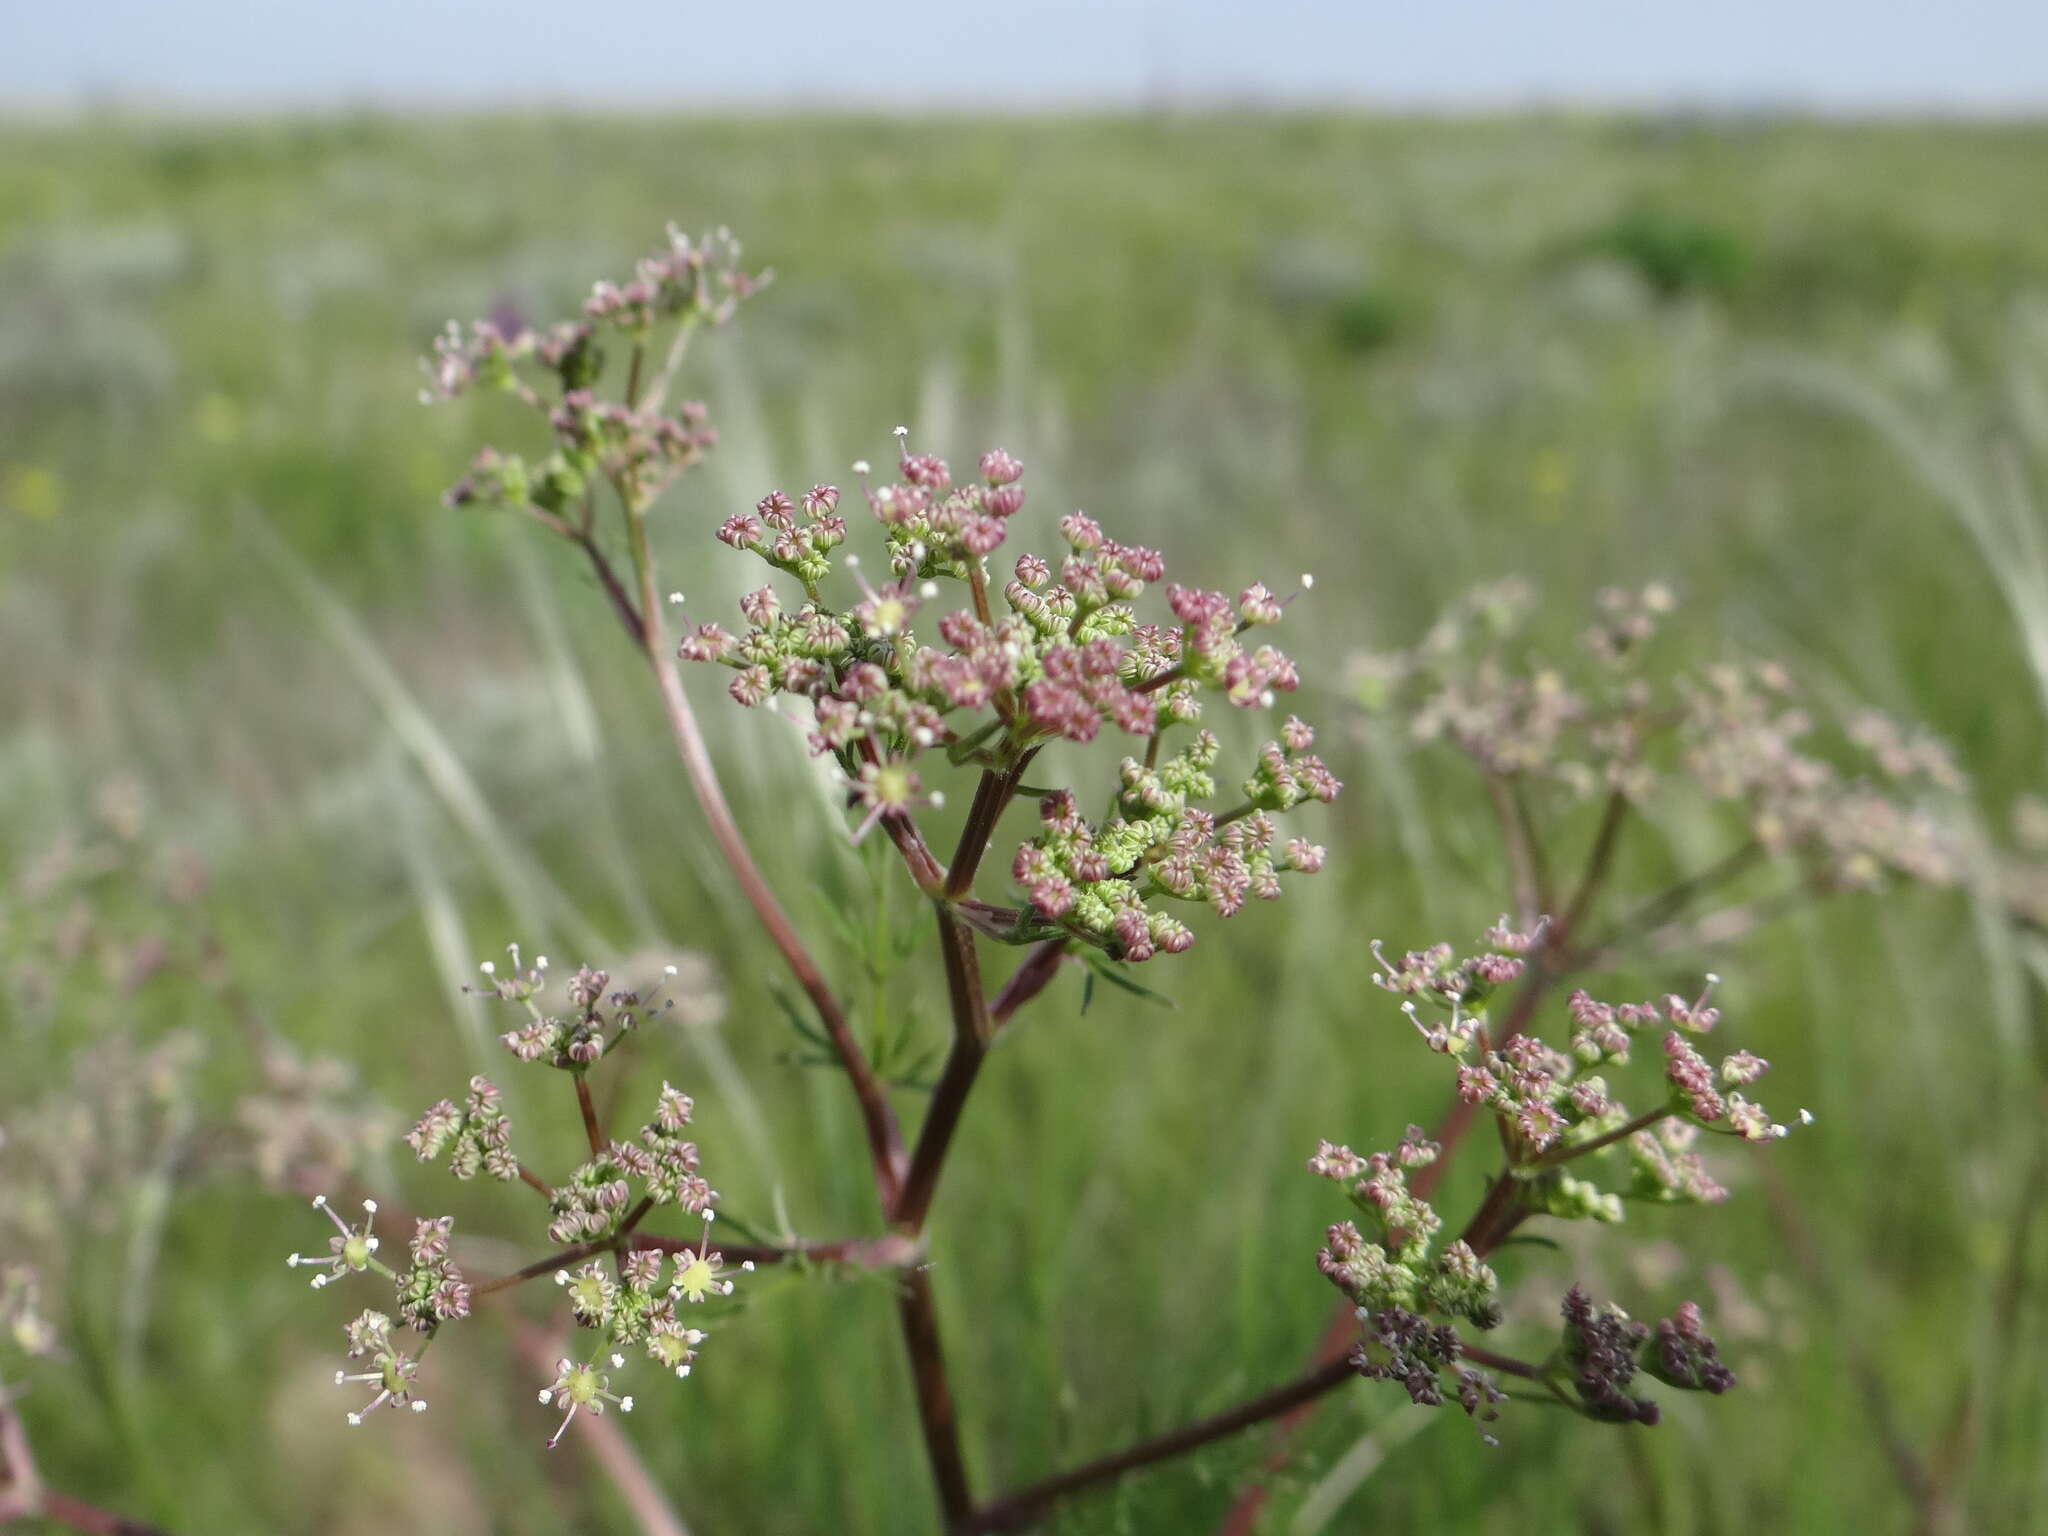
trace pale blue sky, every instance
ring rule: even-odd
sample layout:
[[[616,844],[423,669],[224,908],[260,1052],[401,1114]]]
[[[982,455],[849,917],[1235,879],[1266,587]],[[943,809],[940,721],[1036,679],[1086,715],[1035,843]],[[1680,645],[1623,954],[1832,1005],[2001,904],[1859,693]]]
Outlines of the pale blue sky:
[[[0,0],[0,107],[115,95],[204,107],[313,105],[365,100],[453,107],[538,101],[683,107],[843,102],[905,109],[1232,100],[1400,105],[1570,102],[1724,106],[1791,105],[1850,111],[1945,108],[1969,111],[2048,108],[2048,0],[1523,0],[1281,0],[1259,5],[1206,0],[1064,0],[1002,5],[946,0],[579,4],[561,0]]]

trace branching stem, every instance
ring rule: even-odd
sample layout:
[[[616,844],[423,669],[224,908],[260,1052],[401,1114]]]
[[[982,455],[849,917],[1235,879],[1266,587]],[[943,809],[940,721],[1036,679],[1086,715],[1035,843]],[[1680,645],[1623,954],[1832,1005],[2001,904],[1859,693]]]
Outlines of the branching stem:
[[[523,1163],[519,1163],[517,1171],[519,1179],[546,1198],[552,1199],[554,1191],[550,1186]]]
[[[1673,1112],[1669,1106],[1663,1106],[1643,1113],[1621,1126],[1584,1142],[1560,1145],[1522,1165],[1518,1172],[1524,1173],[1551,1169],[1624,1140],[1668,1118]]]

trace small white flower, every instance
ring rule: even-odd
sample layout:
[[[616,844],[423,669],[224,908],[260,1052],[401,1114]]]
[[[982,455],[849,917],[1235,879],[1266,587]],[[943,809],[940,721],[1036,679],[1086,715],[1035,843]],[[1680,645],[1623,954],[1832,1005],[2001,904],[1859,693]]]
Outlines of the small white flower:
[[[325,1257],[294,1252],[286,1260],[288,1267],[315,1266],[323,1270],[311,1280],[312,1289],[320,1289],[350,1273],[375,1268],[381,1273],[391,1273],[374,1258],[381,1244],[371,1229],[378,1208],[376,1201],[367,1199],[363,1202],[364,1218],[359,1229],[344,1222],[332,1208],[324,1194],[313,1198],[312,1205],[327,1216],[336,1228],[336,1235],[329,1239],[330,1253]]]

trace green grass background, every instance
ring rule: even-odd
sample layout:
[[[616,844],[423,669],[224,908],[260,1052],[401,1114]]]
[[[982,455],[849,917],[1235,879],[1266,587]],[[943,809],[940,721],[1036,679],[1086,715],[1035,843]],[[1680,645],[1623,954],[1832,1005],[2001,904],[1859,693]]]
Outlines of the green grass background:
[[[357,1061],[369,1089],[408,1116],[474,1071],[476,1019],[455,993],[468,965],[516,936],[565,960],[687,945],[720,958],[732,1003],[716,1033],[647,1042],[634,1071],[696,1092],[708,1169],[735,1214],[824,1236],[873,1224],[856,1122],[831,1075],[792,1065],[769,956],[712,853],[638,671],[585,576],[529,530],[435,503],[482,436],[513,443],[511,416],[415,403],[415,359],[440,323],[507,299],[548,317],[680,222],[732,225],[779,281],[691,365],[724,443],[659,514],[665,581],[716,612],[755,575],[708,535],[726,512],[888,454],[897,422],[958,463],[999,442],[1030,466],[1032,548],[1076,505],[1207,586],[1319,576],[1286,627],[1347,796],[1319,818],[1331,868],[1142,975],[1181,1003],[1172,1013],[1064,982],[990,1062],[937,1209],[933,1258],[971,1465],[992,1492],[1290,1375],[1331,1303],[1311,1261],[1333,1201],[1300,1166],[1318,1134],[1376,1146],[1440,1106],[1441,1075],[1367,977],[1367,942],[1469,937],[1505,904],[1480,797],[1458,767],[1373,746],[1342,690],[1347,655],[1405,642],[1469,582],[1519,572],[1545,593],[1544,634],[1566,645],[1598,585],[1666,578],[1684,595],[1679,650],[1761,649],[1951,739],[1991,836],[2041,776],[2048,592],[2010,552],[2011,527],[2039,528],[2048,453],[2048,129],[1553,117],[1465,120],[1239,116],[1027,121],[414,119],[365,115],[246,123],[13,121],[0,141],[0,849],[17,869],[119,772],[143,782],[155,827],[209,861],[213,911],[243,986],[290,1040]],[[1880,1531],[1921,1528],[1886,1435],[1937,1464],[1962,1402],[1973,1450],[1943,1474],[1949,1529],[2026,1532],[2048,1522],[2042,1239],[2013,1243],[2042,1112],[2041,1039],[2020,936],[1982,890],[1839,900],[1726,951],[1612,979],[1624,996],[1723,971],[1728,1028],[1776,1062],[1768,1103],[1811,1105],[1820,1124],[1769,1154],[1826,1281],[1802,1271],[1752,1169],[1726,1208],[1647,1219],[1505,1262],[1528,1307],[1583,1276],[1646,1316],[1696,1294],[1721,1316],[1745,1389],[1630,1435],[1531,1410],[1504,1419],[1498,1449],[1362,1385],[1322,1414],[1274,1508],[1273,1531]],[[626,1513],[576,1454],[541,1455],[546,1416],[486,1325],[436,1347],[427,1417],[348,1433],[330,1378],[348,1299],[310,1296],[279,1260],[318,1236],[304,1205],[228,1179],[181,1179],[147,1244],[120,1185],[57,1279],[71,1360],[36,1368],[26,1411],[49,1480],[183,1531],[624,1531]],[[887,1290],[762,1277],[685,1387],[645,1385],[631,1438],[698,1531],[929,1530],[929,1502]],[[907,883],[847,852],[790,728],[729,708],[705,674],[692,679],[750,836],[837,980],[875,1008],[835,902],[922,931]],[[1263,1445],[1254,1435],[1072,1509],[1073,1531],[1203,1531]],[[199,1027],[213,1042],[198,1126],[230,1118],[242,1047],[202,993],[167,983],[120,1010],[126,1028]],[[517,1193],[459,1188],[400,1157],[379,1177],[467,1229],[532,1242]],[[0,1103],[40,1091],[94,1026],[83,1007],[49,1029],[0,1021]],[[942,989],[904,974],[879,1005],[938,1042]],[[576,1131],[523,1087],[537,1163],[566,1166]],[[1480,1186],[1469,1159],[1441,1202],[1456,1219]],[[1626,864],[1643,881],[1664,855],[1642,838]]]

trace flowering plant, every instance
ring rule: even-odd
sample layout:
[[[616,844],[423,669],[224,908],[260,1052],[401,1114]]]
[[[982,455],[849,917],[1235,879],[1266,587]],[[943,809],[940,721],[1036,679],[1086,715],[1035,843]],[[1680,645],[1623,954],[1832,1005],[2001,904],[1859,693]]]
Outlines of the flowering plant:
[[[625,1041],[662,1027],[679,981],[552,966],[544,956],[485,962],[478,991],[507,1014],[498,1040],[516,1066],[576,1105],[579,1162],[540,1167],[498,1081],[484,1073],[420,1111],[403,1141],[417,1159],[526,1203],[540,1252],[511,1273],[481,1274],[448,1215],[407,1214],[362,1188],[316,1195],[326,1244],[288,1257],[318,1291],[348,1286],[341,1384],[354,1426],[422,1414],[435,1393],[430,1346],[516,1286],[551,1279],[579,1343],[535,1355],[536,1438],[550,1448],[634,1410],[639,1376],[689,1377],[766,1267],[854,1269],[885,1276],[893,1290],[940,1522],[951,1533],[1024,1528],[1068,1497],[1302,1408],[1363,1376],[1491,1424],[1515,1398],[1552,1401],[1599,1421],[1646,1427],[1661,1413],[1642,1381],[1719,1394],[1736,1382],[1693,1303],[1650,1325],[1567,1287],[1555,1343],[1513,1355],[1478,1342],[1505,1322],[1499,1251],[1528,1221],[1620,1222],[1629,1204],[1720,1201],[1712,1138],[1768,1145],[1788,1131],[1748,1095],[1768,1064],[1745,1049],[1709,1059],[1714,981],[1651,1001],[1610,1002],[1570,989],[1552,1039],[1537,1034],[1539,1011],[1580,974],[1733,936],[1796,896],[1950,875],[1938,823],[1912,795],[1955,774],[1936,745],[1870,715],[1847,728],[1887,781],[1874,785],[1817,752],[1782,671],[1750,663],[1656,676],[1644,663],[1672,601],[1661,588],[1606,597],[1581,670],[1524,661],[1518,636],[1528,594],[1500,586],[1463,603],[1415,649],[1359,663],[1362,698],[1415,742],[1450,741],[1475,763],[1505,851],[1507,913],[1465,957],[1443,944],[1380,960],[1379,983],[1446,1070],[1444,1116],[1373,1153],[1325,1140],[1308,1163],[1350,1200],[1312,1261],[1344,1299],[1328,1348],[1295,1378],[1242,1403],[1003,1495],[979,1491],[962,1449],[925,1242],[949,1154],[994,1040],[1070,966],[1121,979],[1325,867],[1317,817],[1343,788],[1294,705],[1303,678],[1270,636],[1314,583],[1250,580],[1228,592],[1169,580],[1167,557],[1072,511],[1036,552],[1006,553],[1027,512],[1025,466],[993,448],[965,475],[899,436],[892,466],[852,465],[852,489],[773,490],[699,534],[766,568],[733,617],[662,590],[651,521],[663,491],[718,444],[706,406],[672,399],[695,333],[727,322],[764,284],[725,231],[700,241],[676,231],[624,283],[599,283],[577,318],[540,330],[507,320],[448,329],[427,364],[427,401],[500,394],[526,413],[532,445],[482,448],[445,502],[523,517],[576,551],[650,676],[683,768],[726,865],[810,1010],[798,1023],[823,1047],[858,1106],[878,1220],[863,1236],[728,1242],[687,1092],[666,1082],[620,1129],[592,1086]],[[851,841],[881,837],[928,908],[951,1015],[944,1061],[914,1131],[898,1116],[904,1085],[878,1060],[758,866],[723,792],[680,666],[722,680],[733,706],[782,714],[836,787]],[[1681,786],[1741,821],[1734,848],[1597,928],[1629,821]],[[1432,1202],[1447,1163],[1475,1122],[1494,1126],[1500,1168],[1455,1235]],[[0,1317],[20,1338],[46,1341],[33,1274],[7,1270]],[[1576,882],[1557,880],[1583,801],[1600,807]],[[1790,883],[1701,913],[1701,904],[1789,866]],[[983,961],[1007,948],[1019,955],[1000,987],[984,984]],[[1662,1067],[1645,1094],[1622,1079],[1641,1057]],[[1113,769],[1080,749],[1117,745]]]
[[[599,285],[579,319],[550,329],[450,328],[429,368],[431,398],[502,390],[537,416],[550,442],[544,457],[484,448],[448,503],[493,505],[532,520],[579,550],[652,673],[683,762],[726,860],[815,1013],[817,1032],[858,1100],[884,1233],[828,1244],[711,1244],[718,1194],[700,1173],[687,1096],[666,1084],[644,1125],[618,1137],[597,1113],[587,1081],[622,1039],[660,1017],[660,1001],[585,968],[557,990],[545,959],[487,972],[486,992],[518,1011],[502,1042],[515,1058],[569,1079],[587,1138],[588,1160],[550,1182],[520,1160],[497,1087],[484,1076],[426,1110],[406,1140],[421,1160],[446,1159],[455,1177],[531,1185],[555,1250],[515,1274],[473,1284],[453,1262],[447,1218],[416,1220],[407,1267],[385,1264],[370,1225],[340,1218],[314,1284],[375,1272],[393,1288],[389,1310],[365,1309],[347,1331],[371,1404],[420,1407],[420,1355],[439,1330],[502,1287],[552,1273],[590,1347],[558,1357],[537,1396],[559,1415],[550,1446],[577,1416],[629,1410],[627,1350],[686,1376],[734,1280],[758,1265],[821,1257],[892,1273],[942,1524],[957,1532],[1029,1525],[1063,1496],[1287,1411],[1357,1376],[1398,1381],[1415,1402],[1455,1401],[1478,1419],[1531,1392],[1600,1419],[1649,1425],[1659,1414],[1635,1378],[1721,1393],[1735,1382],[1691,1303],[1652,1327],[1568,1290],[1559,1341],[1536,1360],[1495,1353],[1473,1339],[1503,1321],[1494,1251],[1532,1217],[1618,1222],[1626,1201],[1713,1201],[1725,1197],[1700,1138],[1770,1142],[1786,1132],[1745,1094],[1766,1064],[1745,1050],[1710,1063],[1699,1044],[1720,1019],[1709,993],[1614,1005],[1573,990],[1558,1044],[1533,1032],[1536,1005],[1570,973],[1662,934],[1698,897],[1775,854],[1799,861],[1804,890],[1871,884],[1889,870],[1938,880],[1947,874],[1932,821],[1802,750],[1806,727],[1774,670],[1725,668],[1653,682],[1640,662],[1670,601],[1661,589],[1606,598],[1584,681],[1503,661],[1526,596],[1500,587],[1464,604],[1417,649],[1360,664],[1369,703],[1406,709],[1414,738],[1452,740],[1478,764],[1509,854],[1515,909],[1464,959],[1442,945],[1381,961],[1380,983],[1453,1072],[1446,1126],[1368,1155],[1325,1141],[1309,1167],[1345,1188],[1358,1214],[1329,1228],[1317,1263],[1357,1323],[1339,1354],[1275,1393],[1005,1497],[978,1497],[958,1441],[937,1317],[919,1258],[946,1156],[994,1037],[1072,961],[1117,971],[1196,943],[1200,907],[1226,919],[1323,867],[1327,854],[1297,823],[1341,790],[1306,721],[1289,711],[1249,754],[1228,746],[1228,717],[1279,711],[1302,679],[1267,634],[1302,596],[1252,581],[1233,594],[1168,582],[1166,558],[1076,511],[1058,520],[1059,546],[998,561],[1027,505],[1024,465],[991,449],[967,478],[900,438],[891,472],[854,464],[855,490],[771,491],[715,528],[716,540],[767,568],[732,622],[659,587],[647,522],[659,490],[716,445],[705,407],[665,405],[693,331],[721,323],[759,287],[730,238],[672,235],[625,285]],[[906,1139],[888,1083],[754,862],[722,794],[677,662],[722,670],[737,705],[785,714],[836,778],[855,842],[880,833],[931,907],[952,1014],[951,1045],[918,1134]],[[1744,812],[1749,830],[1737,853],[1665,894],[1595,944],[1583,939],[1625,819],[1669,774]],[[1429,1197],[1449,1153],[1474,1115],[1494,1120],[1506,1158],[1483,1202],[1450,1240]],[[1552,889],[1539,806],[1591,796],[1605,805],[1584,876],[1569,894]],[[1867,720],[1854,733],[1898,777],[1953,775],[1933,746]],[[1043,753],[1108,738],[1126,744],[1109,781],[1046,782]],[[1617,1076],[1638,1053],[1662,1059],[1662,1087],[1634,1111]],[[985,945],[1022,947],[1023,961],[993,995],[980,979]],[[950,801],[965,808],[948,858],[928,832]],[[1036,803],[1036,828],[1002,838],[1004,816],[1019,797]],[[687,1238],[649,1230],[666,1206],[699,1223]],[[1009,889],[981,894],[993,862]]]

